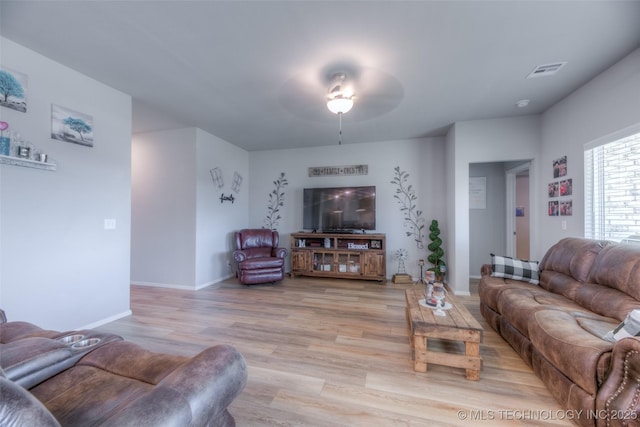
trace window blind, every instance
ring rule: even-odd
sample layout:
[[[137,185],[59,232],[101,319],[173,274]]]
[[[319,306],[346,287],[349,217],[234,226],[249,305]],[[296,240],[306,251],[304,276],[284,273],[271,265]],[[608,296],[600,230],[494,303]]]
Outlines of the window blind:
[[[640,244],[640,133],[586,150],[585,155],[585,236],[590,238]]]

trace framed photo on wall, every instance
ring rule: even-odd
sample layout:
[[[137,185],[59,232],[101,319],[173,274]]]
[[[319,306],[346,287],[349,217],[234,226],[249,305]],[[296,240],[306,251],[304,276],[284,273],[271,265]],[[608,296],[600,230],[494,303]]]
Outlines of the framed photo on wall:
[[[572,216],[572,200],[565,200],[567,201],[562,201],[560,204],[560,215],[563,216]]]
[[[567,156],[565,155],[553,161],[553,178],[557,178],[562,177],[567,175]]]
[[[566,179],[560,181],[559,190],[559,195],[562,196],[567,196],[572,195],[572,179]]]
[[[58,140],[77,144],[89,147],[93,147],[94,140],[93,129],[93,116],[72,110],[58,105],[52,104],[51,109],[51,138]]]
[[[27,109],[27,97],[28,75],[2,67],[0,67],[0,106],[12,109],[21,112],[26,113]]]

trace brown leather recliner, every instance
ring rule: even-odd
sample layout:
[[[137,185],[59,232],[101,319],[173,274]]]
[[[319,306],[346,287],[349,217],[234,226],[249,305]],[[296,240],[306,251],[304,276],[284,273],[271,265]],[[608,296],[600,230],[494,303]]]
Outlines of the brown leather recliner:
[[[283,280],[284,276],[284,260],[288,253],[287,249],[278,247],[279,241],[279,232],[266,229],[244,229],[235,233],[236,250],[232,253],[237,265],[236,275],[241,284],[253,284],[273,282]]]

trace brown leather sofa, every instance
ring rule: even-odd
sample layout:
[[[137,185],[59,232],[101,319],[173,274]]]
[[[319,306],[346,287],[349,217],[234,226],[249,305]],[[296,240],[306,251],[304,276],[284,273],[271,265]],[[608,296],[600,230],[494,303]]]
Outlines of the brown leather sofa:
[[[236,423],[226,408],[242,390],[247,380],[247,366],[240,353],[231,346],[219,345],[208,348],[192,358],[150,352],[116,335],[89,330],[62,332],[44,330],[27,322],[8,322],[0,309],[0,426],[230,426]]]
[[[556,399],[568,410],[567,417],[584,426],[601,426],[636,425],[640,422],[640,337],[624,338],[616,342],[604,341],[603,336],[621,323],[631,310],[640,308],[640,245],[621,244],[577,238],[566,238],[552,246],[540,262],[540,284],[536,285],[515,280],[491,276],[492,265],[483,265],[479,291],[481,313],[490,325],[507,341],[542,380]]]
[[[278,247],[279,241],[279,232],[266,229],[244,229],[235,233],[236,250],[232,253],[237,265],[236,275],[241,284],[255,284],[281,281],[284,277],[284,260],[288,253],[287,249]]]

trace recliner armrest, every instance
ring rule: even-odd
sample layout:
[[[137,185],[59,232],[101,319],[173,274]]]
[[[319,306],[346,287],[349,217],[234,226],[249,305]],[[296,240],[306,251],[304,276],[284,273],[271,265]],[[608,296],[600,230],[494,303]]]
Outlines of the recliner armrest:
[[[276,257],[284,259],[287,255],[288,254],[288,250],[285,248],[274,248],[272,252],[272,255]]]
[[[241,262],[247,259],[247,255],[245,251],[241,250],[235,250],[233,253],[234,260],[237,262]]]

